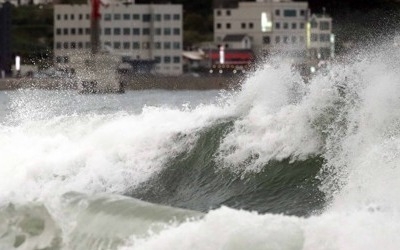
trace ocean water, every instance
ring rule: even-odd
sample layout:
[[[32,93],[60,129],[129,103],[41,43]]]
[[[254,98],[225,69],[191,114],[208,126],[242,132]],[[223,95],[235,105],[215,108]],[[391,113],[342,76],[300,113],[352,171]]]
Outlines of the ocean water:
[[[325,250],[346,249],[400,249],[400,243],[400,165],[400,52],[386,46],[356,52],[331,64],[328,70],[321,70],[307,82],[287,64],[263,65],[245,81],[239,91],[132,91],[119,95],[81,95],[72,91],[23,90],[0,92],[0,249],[164,249],[289,249]]]

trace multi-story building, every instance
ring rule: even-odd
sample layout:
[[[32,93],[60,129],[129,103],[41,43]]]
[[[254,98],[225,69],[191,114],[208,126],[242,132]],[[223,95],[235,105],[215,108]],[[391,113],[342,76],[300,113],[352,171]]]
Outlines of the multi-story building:
[[[239,2],[236,6],[232,4],[228,5],[215,5],[214,12],[214,42],[217,44],[224,44],[225,37],[235,35],[246,35],[250,38],[253,50],[259,55],[269,55],[277,53],[283,54],[295,58],[303,59],[310,55],[309,48],[317,49],[318,53],[324,53],[326,34],[331,34],[331,26],[332,18],[325,16],[313,16],[313,19],[323,23],[323,29],[309,28],[310,17],[308,3],[306,2],[294,2],[290,0],[257,0],[254,2]],[[311,34],[317,35],[318,32],[318,42],[311,39]],[[322,37],[322,42],[319,37]]]
[[[309,19],[309,21],[307,29],[308,37],[307,45],[309,50],[309,56],[312,58],[323,59],[334,58],[334,36],[332,33],[332,18],[326,14],[318,15],[313,15]]]
[[[0,0],[0,3],[9,2],[13,5],[17,6],[26,5],[31,5],[46,4],[53,3],[53,0]]]
[[[156,73],[168,75],[180,75],[182,72],[182,62],[181,58],[182,52],[182,5],[172,4],[129,4],[115,3],[101,9],[100,32],[100,41],[102,50],[106,50],[113,54],[128,56],[135,59],[150,60],[154,60],[157,62],[155,68]],[[55,5],[54,12],[54,53],[57,63],[69,63],[73,64],[69,55],[82,52],[83,53],[90,51],[91,46],[90,37],[90,5]]]

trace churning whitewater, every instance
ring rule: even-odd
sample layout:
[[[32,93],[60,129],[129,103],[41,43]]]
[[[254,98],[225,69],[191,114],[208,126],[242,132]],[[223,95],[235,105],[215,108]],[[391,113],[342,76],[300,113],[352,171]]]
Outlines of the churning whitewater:
[[[236,249],[400,249],[400,197],[398,193],[400,186],[400,52],[387,46],[354,53],[330,65],[308,80],[303,79],[297,71],[285,64],[265,64],[246,79],[239,91],[132,91],[122,95],[82,95],[69,91],[24,90],[0,92],[0,249]]]

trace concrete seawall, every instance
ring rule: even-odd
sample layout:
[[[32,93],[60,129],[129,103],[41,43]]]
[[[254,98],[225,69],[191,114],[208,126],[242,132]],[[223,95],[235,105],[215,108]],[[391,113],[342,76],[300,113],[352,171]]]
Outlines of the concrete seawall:
[[[238,87],[245,77],[242,76],[229,77],[227,76],[209,76],[205,77],[183,76],[176,77],[170,76],[163,77],[147,76],[149,77],[142,76],[130,79],[124,81],[125,90],[163,89],[170,90],[200,90],[223,89],[230,89]],[[77,81],[72,80],[49,78],[44,79],[26,78],[9,78],[7,79],[0,79],[0,90],[10,90],[31,88],[55,90],[60,89],[77,89]]]

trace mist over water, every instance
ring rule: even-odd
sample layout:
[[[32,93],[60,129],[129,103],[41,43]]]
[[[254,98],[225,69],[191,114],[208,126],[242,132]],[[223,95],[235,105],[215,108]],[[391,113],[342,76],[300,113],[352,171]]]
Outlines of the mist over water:
[[[80,95],[67,91],[20,90],[0,93],[0,249],[42,249],[48,247],[55,249],[398,249],[400,225],[399,171],[400,155],[400,52],[388,45],[359,51],[331,63],[327,70],[321,70],[307,82],[288,65],[265,65],[247,79],[241,89],[235,92],[199,91],[149,91],[129,92],[123,95]]]

